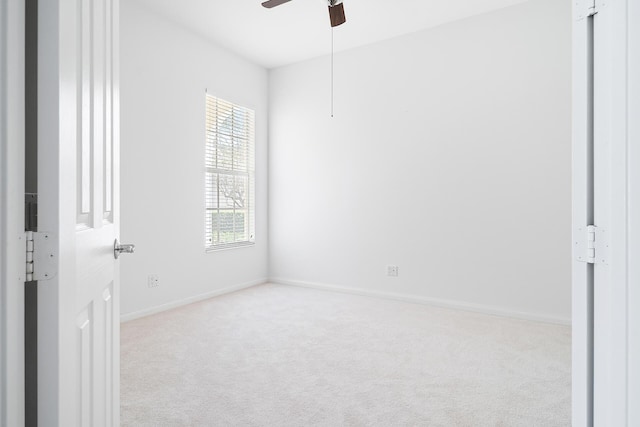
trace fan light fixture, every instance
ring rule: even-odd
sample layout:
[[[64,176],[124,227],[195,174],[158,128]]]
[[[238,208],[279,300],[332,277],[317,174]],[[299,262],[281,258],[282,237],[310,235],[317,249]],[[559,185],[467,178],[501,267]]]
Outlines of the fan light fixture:
[[[342,0],[327,0],[331,27],[335,27],[343,24],[346,22],[346,18],[343,4]],[[292,0],[269,0],[262,3],[263,7],[270,9],[288,2]]]

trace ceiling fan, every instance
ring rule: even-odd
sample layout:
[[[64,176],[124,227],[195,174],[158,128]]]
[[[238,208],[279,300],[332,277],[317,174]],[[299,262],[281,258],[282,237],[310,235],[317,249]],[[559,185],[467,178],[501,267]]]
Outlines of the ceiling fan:
[[[346,22],[346,19],[343,5],[342,0],[327,0],[331,25],[331,27],[335,27],[340,25]],[[281,5],[292,0],[269,0],[262,3],[262,6],[266,8],[272,8]]]

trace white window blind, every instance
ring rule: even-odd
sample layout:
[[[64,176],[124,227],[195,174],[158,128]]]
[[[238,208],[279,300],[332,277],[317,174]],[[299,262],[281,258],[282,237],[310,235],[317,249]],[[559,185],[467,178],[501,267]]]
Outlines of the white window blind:
[[[254,193],[255,181],[254,174],[255,164],[254,153],[255,149],[254,134],[255,112],[249,109],[206,94],[205,208],[205,249],[220,249],[251,244],[255,243],[255,197]]]

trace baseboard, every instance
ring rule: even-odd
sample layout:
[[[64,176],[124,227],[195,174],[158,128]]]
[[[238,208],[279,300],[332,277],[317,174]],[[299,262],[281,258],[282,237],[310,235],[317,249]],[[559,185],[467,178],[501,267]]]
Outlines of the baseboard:
[[[269,282],[266,278],[244,283],[205,293],[164,304],[153,307],[135,312],[121,315],[120,318],[121,323],[148,316],[179,307],[204,300],[255,286]]]
[[[309,288],[372,297],[382,298],[427,305],[456,309],[512,318],[563,325],[571,325],[571,320],[566,318],[542,315],[505,309],[496,307],[457,301],[415,296],[413,295],[376,291],[326,284],[300,281],[281,278],[271,278],[269,283]]]
[[[362,289],[321,283],[309,282],[280,278],[273,278],[269,279],[261,279],[232,286],[179,300],[120,316],[121,323],[155,314],[175,308],[262,284],[268,283],[309,288],[328,291],[395,300],[419,304],[442,307],[526,320],[563,325],[571,325],[570,319],[511,310],[495,307],[450,300],[422,297],[412,295]]]

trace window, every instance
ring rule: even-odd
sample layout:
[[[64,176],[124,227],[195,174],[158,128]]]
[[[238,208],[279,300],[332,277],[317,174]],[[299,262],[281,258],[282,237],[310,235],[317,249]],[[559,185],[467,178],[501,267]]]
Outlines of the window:
[[[208,250],[234,247],[252,244],[255,242],[255,218],[254,187],[255,183],[254,172],[255,166],[254,153],[255,149],[254,128],[255,115],[253,111],[207,94],[206,99],[205,206],[205,245]]]

